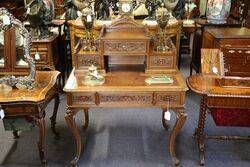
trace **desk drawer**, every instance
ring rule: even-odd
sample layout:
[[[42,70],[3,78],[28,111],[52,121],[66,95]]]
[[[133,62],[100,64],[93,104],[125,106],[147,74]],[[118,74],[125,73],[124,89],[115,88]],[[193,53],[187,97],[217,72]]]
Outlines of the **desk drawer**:
[[[69,98],[73,100],[68,104],[77,105],[95,105],[95,94],[93,93],[94,94],[90,93],[76,93],[71,95],[72,97],[73,98]]]
[[[104,43],[104,47],[105,55],[112,54],[132,54],[130,53],[139,54],[146,54],[147,52],[147,42],[136,42],[126,41],[118,42],[109,41],[111,42],[106,42]]]
[[[102,66],[101,65],[100,60],[100,56],[98,55],[77,55],[77,69],[83,69],[87,70],[89,66],[93,65],[92,64],[98,67]]]
[[[105,106],[109,106],[126,107],[130,107],[143,105],[152,105],[153,98],[153,94],[151,93],[131,93],[128,92],[124,93],[100,93],[99,95],[100,105]]]
[[[38,113],[38,111],[35,107],[29,106],[21,106],[23,107],[19,106],[21,107],[17,106],[9,107],[9,106],[7,107],[3,106],[3,110],[4,110],[6,116],[17,115],[23,115],[27,114],[26,115]]]
[[[180,106],[182,106],[184,104],[184,100],[185,94],[183,93],[166,92],[165,92],[158,92],[157,94],[156,92],[155,99],[155,105],[160,106],[164,105],[168,105],[168,104],[173,107]]]
[[[47,64],[49,62],[48,59],[48,52],[31,52],[31,55],[34,59],[37,64]]]
[[[156,68],[154,69],[163,68],[174,68],[174,61],[173,56],[150,56],[150,61],[149,68],[153,68],[151,69]]]

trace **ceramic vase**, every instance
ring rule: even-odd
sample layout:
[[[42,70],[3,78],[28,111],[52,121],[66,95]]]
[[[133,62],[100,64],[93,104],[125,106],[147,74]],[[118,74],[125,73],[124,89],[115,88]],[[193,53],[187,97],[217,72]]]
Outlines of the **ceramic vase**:
[[[229,14],[231,6],[231,0],[208,0],[207,5],[206,15],[207,17],[208,22],[214,24],[222,24],[226,23],[227,18]]]

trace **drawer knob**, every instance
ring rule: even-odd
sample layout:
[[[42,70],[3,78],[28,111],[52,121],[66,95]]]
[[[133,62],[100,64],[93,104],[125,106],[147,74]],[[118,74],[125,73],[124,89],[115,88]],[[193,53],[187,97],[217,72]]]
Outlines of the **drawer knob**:
[[[227,51],[230,53],[236,53],[234,52],[236,51],[232,50]]]
[[[35,55],[35,60],[40,60],[40,55],[41,54],[37,53]]]

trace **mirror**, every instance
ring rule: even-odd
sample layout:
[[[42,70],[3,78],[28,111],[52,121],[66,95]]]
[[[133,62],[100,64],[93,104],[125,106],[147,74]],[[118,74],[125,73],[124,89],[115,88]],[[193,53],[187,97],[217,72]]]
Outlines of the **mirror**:
[[[4,31],[0,31],[0,68],[1,68],[5,67],[5,63],[4,48],[4,41],[5,43],[4,36]]]
[[[24,47],[24,38],[21,34],[20,32],[21,30],[17,27],[15,27],[15,39],[16,43],[15,41],[16,53],[16,64],[17,66],[28,67],[28,64],[26,60],[25,62],[24,54],[25,56]]]
[[[27,62],[30,68],[28,76],[17,77],[15,76],[5,76],[0,78],[0,84],[2,84],[10,86],[14,88],[27,89],[25,88],[32,89],[33,87],[33,83],[35,80],[35,64],[34,60],[30,55],[29,51],[31,44],[31,39],[30,35],[28,31],[19,20],[15,19],[13,15],[10,13],[4,8],[0,8],[0,32],[4,32],[13,27],[15,28],[17,55],[17,63],[24,63],[19,61],[22,59]]]

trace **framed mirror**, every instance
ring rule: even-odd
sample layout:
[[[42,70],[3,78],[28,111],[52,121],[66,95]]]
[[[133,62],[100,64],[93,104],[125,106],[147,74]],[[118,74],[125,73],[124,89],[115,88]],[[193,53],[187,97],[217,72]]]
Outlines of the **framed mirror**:
[[[1,30],[0,33],[0,68],[4,68],[5,66],[5,50],[4,48],[5,44],[4,46],[5,40],[5,34],[3,30]]]
[[[13,88],[26,89],[32,89],[33,87],[33,83],[35,79],[35,63],[29,52],[31,45],[31,37],[27,29],[23,26],[22,22],[14,18],[15,17],[4,8],[0,8],[0,37],[2,33],[3,34],[0,38],[0,69],[1,67],[1,59],[4,58],[2,65],[5,66],[7,58],[8,60],[9,61],[13,61],[13,56],[16,64],[16,66],[25,66],[30,69],[28,75],[26,76],[2,76],[0,79],[0,84],[5,85],[7,85]],[[4,53],[5,53],[5,46],[6,42],[4,42],[5,38],[4,39],[5,34],[8,30],[13,35],[15,36],[15,45],[14,47],[16,51],[16,55],[12,56],[13,52],[10,51],[11,54],[8,54],[8,58]]]

